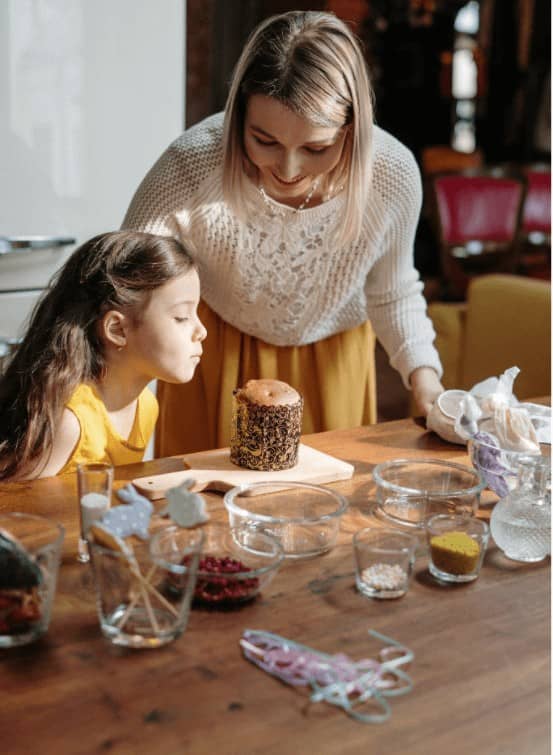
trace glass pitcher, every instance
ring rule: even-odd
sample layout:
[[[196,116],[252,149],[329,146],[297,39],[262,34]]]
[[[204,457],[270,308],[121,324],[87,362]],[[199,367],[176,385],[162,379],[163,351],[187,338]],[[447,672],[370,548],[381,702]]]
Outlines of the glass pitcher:
[[[509,559],[524,562],[539,562],[550,553],[551,518],[551,478],[550,459],[542,456],[526,456],[518,462],[518,485],[496,504],[492,513],[490,523],[492,538]]]

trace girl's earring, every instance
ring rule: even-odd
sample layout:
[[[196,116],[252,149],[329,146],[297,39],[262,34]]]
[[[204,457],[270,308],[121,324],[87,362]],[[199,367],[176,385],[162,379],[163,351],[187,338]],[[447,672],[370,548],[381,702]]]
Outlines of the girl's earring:
[[[123,346],[121,345],[117,347],[117,351],[119,352],[123,350]]]

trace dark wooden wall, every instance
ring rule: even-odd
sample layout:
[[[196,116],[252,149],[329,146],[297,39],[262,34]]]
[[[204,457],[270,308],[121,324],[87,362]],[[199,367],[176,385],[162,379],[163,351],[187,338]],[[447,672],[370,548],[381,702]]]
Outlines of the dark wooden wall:
[[[409,24],[409,0],[295,0],[187,0],[187,127],[209,115],[223,109],[233,68],[247,37],[261,20],[271,15],[295,9],[329,9],[351,24],[364,43],[376,91],[376,113],[379,124],[397,136],[419,156],[421,149],[429,144],[449,144],[453,126],[453,102],[444,87],[443,54],[453,49],[455,15],[467,0],[437,0],[431,26]],[[483,57],[481,90],[477,104],[476,139],[489,162],[505,160],[527,160],[541,157],[534,143],[536,122],[550,78],[550,0],[480,0],[483,27],[477,42]]]
[[[314,0],[290,2],[279,0],[187,0],[187,102],[186,125],[190,126],[207,116],[223,109],[233,68],[250,33],[260,21],[272,15],[292,10],[324,9],[325,3]]]

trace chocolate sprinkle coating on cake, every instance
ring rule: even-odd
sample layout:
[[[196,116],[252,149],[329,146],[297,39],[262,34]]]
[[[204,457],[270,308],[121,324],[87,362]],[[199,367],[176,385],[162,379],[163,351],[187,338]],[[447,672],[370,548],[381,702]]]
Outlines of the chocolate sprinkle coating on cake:
[[[252,381],[247,382],[246,387],[234,391],[235,403],[230,451],[232,463],[245,468],[261,471],[273,471],[289,469],[296,465],[302,423],[303,399],[296,391],[280,381]],[[274,393],[274,401],[260,401],[251,400],[250,396],[258,393],[260,388],[265,392]],[[283,393],[286,397],[286,403],[282,403]]]

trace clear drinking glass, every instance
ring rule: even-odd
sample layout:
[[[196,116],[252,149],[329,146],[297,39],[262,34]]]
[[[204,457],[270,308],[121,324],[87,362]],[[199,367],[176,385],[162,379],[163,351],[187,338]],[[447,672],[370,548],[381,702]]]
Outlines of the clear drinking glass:
[[[168,526],[159,531],[147,542],[117,550],[101,546],[93,542],[89,542],[97,594],[97,605],[102,633],[114,644],[134,648],[156,648],[171,642],[183,633],[187,625],[191,601],[196,583],[199,560],[204,542],[204,532],[199,529],[184,529],[177,526]]]
[[[483,560],[489,537],[489,528],[485,521],[472,517],[445,514],[431,517],[427,522],[426,529],[430,556],[429,569],[432,575],[440,581],[458,583],[473,581],[478,577]]]
[[[367,527],[355,533],[353,540],[353,545],[356,569],[356,584],[359,591],[366,596],[372,598],[384,599],[401,597],[407,592],[412,574],[415,558],[416,538],[406,533],[391,529],[372,527]]]
[[[19,513],[0,514],[0,648],[4,648],[28,644],[45,634],[48,629],[55,592],[64,533],[63,527],[44,517]]]
[[[81,531],[78,547],[78,560],[82,563],[87,563],[90,559],[87,541],[87,533],[93,522],[101,518],[110,506],[114,473],[113,466],[106,463],[90,463],[86,464],[79,464],[77,470],[77,476]]]

